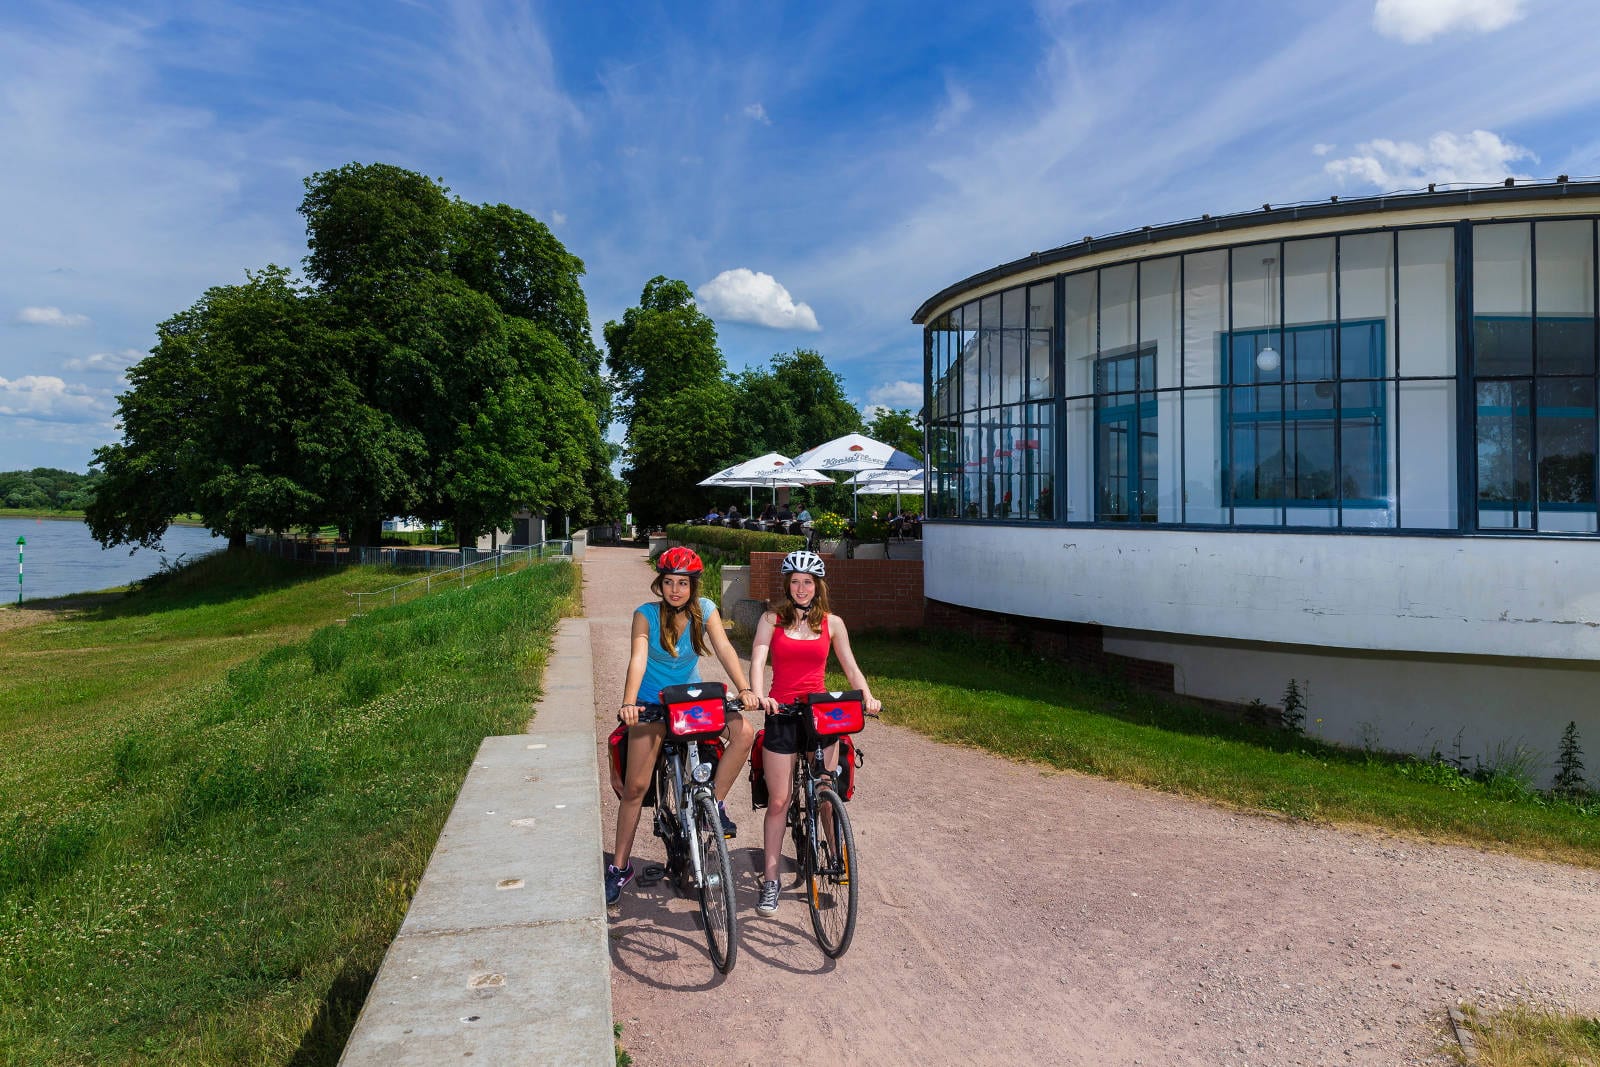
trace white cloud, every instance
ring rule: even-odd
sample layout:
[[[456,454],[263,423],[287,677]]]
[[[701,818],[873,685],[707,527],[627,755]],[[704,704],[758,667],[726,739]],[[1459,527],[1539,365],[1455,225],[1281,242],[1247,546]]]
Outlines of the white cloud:
[[[550,216],[553,223],[558,226],[566,224],[568,217],[565,213],[558,211],[553,211]]]
[[[13,379],[0,378],[0,415],[49,422],[76,423],[107,422],[112,417],[112,405],[109,390],[94,390],[81,385],[69,384],[59,377],[29,375]]]
[[[1381,139],[1357,145],[1358,155],[1330,161],[1324,168],[1327,173],[1343,181],[1349,179],[1387,190],[1416,187],[1429,183],[1490,183],[1512,177],[1522,179],[1529,176],[1513,171],[1513,164],[1521,159],[1537,162],[1537,157],[1528,149],[1505,140],[1490,131],[1475,130],[1465,135],[1442,132],[1433,135],[1425,145]]]
[[[1333,144],[1323,143],[1316,143],[1312,149],[1313,153],[1319,156],[1325,156],[1332,152],[1337,146]]]
[[[1457,30],[1490,32],[1501,29],[1522,17],[1523,0],[1376,0],[1373,17],[1374,27],[1382,34],[1409,44],[1423,43],[1441,34]]]
[[[123,349],[113,353],[99,352],[83,358],[70,358],[63,363],[64,369],[76,372],[124,374],[129,367],[143,359],[146,354],[136,349]]]
[[[879,384],[867,391],[868,408],[908,409],[914,412],[921,409],[924,400],[922,383],[917,381],[897,380]]]
[[[14,317],[14,321],[19,324],[58,327],[73,327],[85,325],[90,321],[86,315],[63,312],[60,308],[51,306],[40,307],[33,306],[21,308]]]
[[[745,116],[769,126],[773,123],[761,102],[756,102],[744,108],[743,112]]]
[[[818,331],[820,327],[813,311],[807,304],[794,301],[789,292],[772,275],[743,268],[724,271],[700,287],[696,292],[698,303],[712,316],[774,328]]]

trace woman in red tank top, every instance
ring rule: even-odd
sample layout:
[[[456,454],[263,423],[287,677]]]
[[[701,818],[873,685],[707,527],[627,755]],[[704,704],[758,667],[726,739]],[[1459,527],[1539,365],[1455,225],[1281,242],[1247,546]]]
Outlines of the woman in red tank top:
[[[825,690],[826,663],[831,650],[852,687],[861,690],[868,714],[877,714],[881,708],[853,656],[844,620],[829,612],[823,560],[814,553],[804,550],[788,553],[781,567],[785,596],[776,610],[762,614],[754,640],[751,658],[751,680],[764,711],[773,712],[779,703],[793,703],[808,694]],[[764,873],[757,911],[765,916],[775,913],[779,896],[778,866],[799,741],[798,723],[789,718],[768,718],[763,741],[763,762],[769,797],[764,823]],[[838,743],[825,747],[825,764],[836,773],[838,766]],[[765,668],[770,659],[773,670],[769,689]]]

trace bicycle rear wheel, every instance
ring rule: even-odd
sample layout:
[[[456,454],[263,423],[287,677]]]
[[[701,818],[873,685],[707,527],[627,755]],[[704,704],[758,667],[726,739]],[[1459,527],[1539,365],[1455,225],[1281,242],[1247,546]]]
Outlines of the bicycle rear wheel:
[[[858,911],[859,879],[853,833],[844,803],[831,788],[824,787],[817,790],[816,828],[814,838],[801,857],[807,886],[807,901],[814,932],[825,955],[836,959],[847,950],[853,937]]]
[[[667,858],[666,867],[669,881],[685,896],[688,892],[688,859],[679,816],[676,782],[664,757],[657,769],[656,785],[657,801],[653,830],[663,843]]]
[[[722,834],[720,817],[714,798],[708,795],[701,798],[695,810],[695,829],[701,855],[703,877],[699,889],[700,909],[710,956],[717,969],[724,974],[732,970],[737,957],[737,929],[735,887],[726,840]]]

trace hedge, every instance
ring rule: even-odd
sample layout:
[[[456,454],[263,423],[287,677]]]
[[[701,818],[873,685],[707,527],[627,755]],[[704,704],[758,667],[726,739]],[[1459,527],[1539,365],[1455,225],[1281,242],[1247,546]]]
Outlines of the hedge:
[[[737,559],[740,564],[747,564],[751,551],[786,552],[805,547],[806,538],[795,535],[787,535],[714,526],[675,524],[667,526],[665,532],[669,540],[716,549],[722,554]]]

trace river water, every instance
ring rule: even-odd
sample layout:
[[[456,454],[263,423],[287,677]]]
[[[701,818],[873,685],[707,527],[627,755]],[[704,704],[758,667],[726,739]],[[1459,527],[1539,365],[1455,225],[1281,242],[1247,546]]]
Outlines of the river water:
[[[199,527],[171,526],[164,539],[162,554],[145,548],[132,552],[126,546],[104,550],[90,535],[87,525],[76,519],[0,519],[0,552],[16,553],[18,538],[25,538],[21,592],[26,600],[97,590],[128,584],[158,571],[163,561],[190,561],[201,555],[225,547],[226,541]],[[18,589],[13,568],[0,568],[7,580],[0,582],[0,602],[16,603]]]

